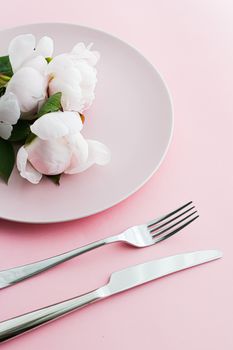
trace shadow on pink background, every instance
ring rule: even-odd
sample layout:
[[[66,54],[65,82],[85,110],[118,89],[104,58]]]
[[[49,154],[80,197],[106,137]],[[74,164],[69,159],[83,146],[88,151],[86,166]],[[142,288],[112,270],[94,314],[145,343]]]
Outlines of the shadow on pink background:
[[[159,257],[192,250],[218,248],[224,252],[223,259],[151,283],[76,312],[19,338],[2,345],[3,350],[72,349],[152,349],[156,348],[166,350],[233,349],[232,327],[233,317],[232,248],[233,244],[232,223],[232,203],[233,193],[232,178],[233,124],[232,120],[233,34],[232,20],[233,6],[231,1],[142,1],[76,1],[68,0],[63,3],[49,1],[31,2],[27,0],[16,1],[1,3],[1,29],[12,26],[34,22],[69,22],[91,26],[110,32],[133,45],[147,57],[162,73],[172,93],[175,113],[175,128],[173,140],[167,156],[160,169],[142,189],[125,201],[115,207],[95,216],[70,223],[46,225],[29,225],[0,221],[0,269],[6,268],[45,258],[118,232],[133,224],[143,222],[176,207],[190,199],[194,201],[201,217],[183,232],[159,245],[142,250],[138,250],[121,245],[114,245],[91,252],[11,288],[0,291],[0,316],[1,320],[86,292],[105,283],[111,272],[130,265]]]

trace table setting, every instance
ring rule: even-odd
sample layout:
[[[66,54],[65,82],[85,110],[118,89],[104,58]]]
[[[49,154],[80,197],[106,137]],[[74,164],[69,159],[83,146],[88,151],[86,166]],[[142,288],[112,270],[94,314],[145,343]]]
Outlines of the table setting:
[[[24,12],[24,23],[5,19],[0,30],[0,292],[0,341],[2,349],[74,348],[78,346],[85,349],[153,348],[158,345],[161,349],[231,348],[233,344],[231,329],[233,284],[230,275],[232,268],[230,221],[232,210],[232,131],[231,81],[233,77],[230,40],[232,32],[228,26],[233,9],[228,3],[228,13],[218,1],[213,8],[208,0],[205,5],[164,2],[148,3],[147,9],[137,3],[131,15],[132,28],[127,26],[128,22],[122,16],[122,28],[115,27],[120,9],[106,5],[111,21],[101,18],[105,26],[98,25],[98,18],[80,22],[75,20],[77,4],[69,0],[69,20],[65,22],[60,11],[56,10],[56,21],[40,17],[42,8],[29,18]],[[141,19],[146,27],[134,31]],[[129,0],[125,8],[126,14],[133,6]],[[184,6],[187,23],[179,11]],[[82,14],[90,5],[82,4]],[[152,8],[155,12],[156,23],[152,19]],[[168,8],[173,10],[174,18],[167,12]],[[201,23],[197,30],[196,21],[198,17]],[[25,0],[28,9],[32,6]]]

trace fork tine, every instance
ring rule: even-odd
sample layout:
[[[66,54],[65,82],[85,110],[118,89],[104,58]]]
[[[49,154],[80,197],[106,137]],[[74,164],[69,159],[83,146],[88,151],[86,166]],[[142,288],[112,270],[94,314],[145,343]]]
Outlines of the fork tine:
[[[155,244],[167,239],[168,238],[172,236],[181,230],[195,220],[200,216],[198,215],[196,216],[195,217],[191,219],[187,222],[180,226],[178,228],[171,232],[163,236],[157,238],[154,242]]]
[[[171,212],[156,219],[152,220],[147,223],[147,226],[148,228],[166,219],[175,214],[181,210],[185,208],[193,202],[191,201],[189,202],[175,210]]]
[[[184,211],[180,214],[176,216],[171,218],[171,219],[166,221],[160,225],[158,227],[157,225],[154,227],[150,226],[150,232],[153,228],[153,230],[159,230],[161,228],[174,221],[177,219],[190,211],[196,207],[194,206],[192,206],[192,207]]]
[[[196,211],[195,211],[190,214],[186,216],[180,220],[171,225],[164,228],[165,229],[160,230],[152,235],[154,237],[158,236],[166,232],[176,226],[190,217],[196,213],[198,212]],[[149,230],[150,233],[154,233],[152,232],[157,231],[157,228],[153,228]]]

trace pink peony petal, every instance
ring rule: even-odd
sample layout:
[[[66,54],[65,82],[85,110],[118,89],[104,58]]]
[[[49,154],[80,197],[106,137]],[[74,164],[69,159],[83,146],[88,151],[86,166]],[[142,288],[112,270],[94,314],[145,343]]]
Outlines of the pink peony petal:
[[[43,140],[36,138],[32,143],[25,147],[28,153],[28,158],[30,162],[36,170],[43,174],[48,175],[56,175],[64,172],[71,162],[72,152],[65,139],[63,138],[47,140]]]
[[[80,163],[75,166],[77,167],[69,168],[64,172],[68,174],[73,174],[82,172],[84,171],[94,164],[103,165],[105,165],[110,162],[111,156],[110,150],[103,144],[97,141],[91,140],[87,140],[88,146],[88,156],[87,160],[82,162],[80,161],[78,162]]]
[[[31,131],[41,139],[43,140],[47,140],[60,138],[69,134],[74,134],[78,132],[82,129],[83,125],[80,117],[77,113],[73,112],[65,111],[67,112],[54,112],[46,114],[36,120],[32,126],[31,124]]]
[[[72,174],[75,169],[81,164],[86,163],[88,158],[88,143],[81,134],[82,133],[77,133],[77,134],[67,137],[67,140],[72,150],[72,156],[70,166],[64,171],[68,174]]]
[[[25,148],[24,146],[20,148],[17,154],[17,158],[16,163],[21,176],[22,177],[26,179],[30,182],[34,184],[38,184],[40,181],[42,177],[42,174],[32,167],[32,166],[28,161],[28,153]]]

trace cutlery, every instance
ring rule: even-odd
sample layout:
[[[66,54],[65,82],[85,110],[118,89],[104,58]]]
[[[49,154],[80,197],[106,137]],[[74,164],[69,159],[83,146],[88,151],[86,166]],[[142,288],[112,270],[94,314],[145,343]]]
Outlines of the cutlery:
[[[25,265],[0,271],[0,289],[7,287],[40,273],[59,264],[64,262],[84,253],[107,244],[118,242],[122,242],[131,246],[139,248],[151,246],[160,242],[170,237],[178,232],[188,225],[193,221],[198,218],[197,212],[191,202],[188,203],[165,215],[156,219],[152,220],[145,224],[131,227],[120,234],[108,237],[62,254],[39,261]]]
[[[188,253],[167,257],[158,260],[154,260],[138,265],[129,267],[123,270],[112,273],[107,284],[95,290],[71,299],[36,310],[14,318],[1,322],[0,323],[0,342],[8,340],[23,333],[33,329],[75,310],[95,302],[132,288],[172,273],[214,260],[222,257],[222,253],[217,250],[202,250],[204,251],[199,251]]]

